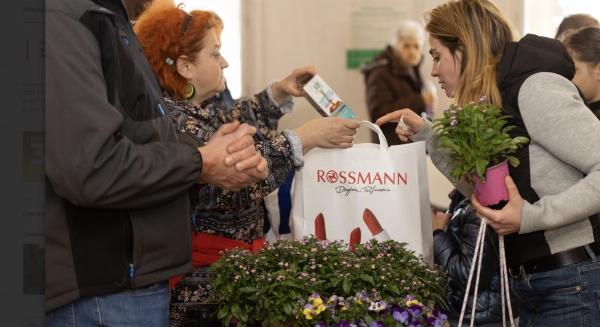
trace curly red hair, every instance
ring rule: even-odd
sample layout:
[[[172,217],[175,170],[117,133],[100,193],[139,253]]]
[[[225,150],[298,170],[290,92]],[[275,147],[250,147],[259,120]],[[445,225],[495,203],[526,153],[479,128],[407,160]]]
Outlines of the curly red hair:
[[[187,80],[178,73],[176,67],[176,61],[179,56],[184,55],[193,59],[204,46],[202,41],[210,29],[215,28],[219,34],[223,27],[221,19],[214,13],[209,11],[195,10],[188,14],[171,0],[154,0],[150,5],[139,17],[134,26],[135,31],[147,58],[162,87],[170,94],[179,99],[184,99]]]

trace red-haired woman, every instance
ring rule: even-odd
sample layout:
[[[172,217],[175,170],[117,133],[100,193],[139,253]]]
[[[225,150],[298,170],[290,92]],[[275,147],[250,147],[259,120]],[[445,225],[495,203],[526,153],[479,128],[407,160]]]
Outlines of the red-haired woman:
[[[335,118],[318,118],[310,121],[295,130],[287,130],[277,136],[272,123],[291,110],[293,96],[304,95],[299,82],[316,73],[313,67],[295,69],[285,78],[268,86],[265,90],[248,99],[239,101],[230,109],[220,107],[216,101],[205,101],[224,90],[223,69],[229,66],[220,53],[220,33],[222,29],[222,22],[214,13],[198,10],[187,13],[169,1],[155,1],[141,15],[135,25],[135,30],[150,63],[162,86],[169,111],[177,128],[188,141],[200,144],[206,141],[222,124],[235,120],[249,123],[257,128],[255,139],[258,148],[269,163],[269,176],[265,181],[235,192],[225,191],[211,185],[201,185],[190,190],[192,202],[193,251],[192,256],[193,272],[174,282],[171,300],[171,324],[176,325],[189,322],[196,317],[208,325],[207,315],[215,310],[206,301],[210,288],[207,283],[208,266],[218,259],[220,251],[228,248],[239,247],[258,250],[263,244],[263,220],[266,213],[261,199],[282,184],[290,170],[302,164],[302,153],[316,146],[328,148],[346,148],[351,146],[358,125],[357,121]]]

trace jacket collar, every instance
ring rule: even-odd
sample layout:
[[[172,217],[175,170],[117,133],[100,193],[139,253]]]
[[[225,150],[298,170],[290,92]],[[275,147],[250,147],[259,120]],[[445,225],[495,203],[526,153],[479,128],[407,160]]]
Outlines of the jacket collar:
[[[502,58],[497,67],[498,85],[501,90],[511,86],[537,72],[550,72],[558,74],[570,80],[574,77],[574,63],[565,48],[559,41],[552,39],[531,34],[528,34],[517,42],[509,42],[505,47]]]

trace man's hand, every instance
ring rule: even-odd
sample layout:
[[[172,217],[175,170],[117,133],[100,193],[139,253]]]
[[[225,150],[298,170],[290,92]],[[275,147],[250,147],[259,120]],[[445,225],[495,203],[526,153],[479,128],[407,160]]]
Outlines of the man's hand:
[[[256,149],[252,137],[256,130],[255,128],[246,124],[241,124],[237,122],[223,125],[210,139],[206,145],[197,149],[202,154],[203,162],[202,173],[198,180],[198,183],[215,185],[226,190],[231,190],[235,191],[264,179],[268,176],[267,162]]]

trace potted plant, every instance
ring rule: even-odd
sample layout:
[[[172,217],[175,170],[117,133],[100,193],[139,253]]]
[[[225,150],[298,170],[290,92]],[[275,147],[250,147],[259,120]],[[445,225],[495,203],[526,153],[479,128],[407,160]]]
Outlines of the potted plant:
[[[338,241],[331,242],[310,237],[300,241],[278,240],[257,253],[236,249],[225,252],[220,260],[211,266],[214,276],[212,281],[220,308],[217,317],[227,326],[233,324],[237,326],[281,326],[290,324],[295,325],[306,320],[304,315],[298,313],[297,309],[299,301],[305,300],[314,293],[329,297],[334,296],[350,298],[361,292],[377,292],[377,299],[392,304],[404,303],[406,296],[412,295],[424,306],[431,308],[443,308],[446,280],[442,273],[419,258],[402,243],[394,241],[379,242],[375,240],[357,246],[354,252],[348,251],[348,246],[344,242]]]
[[[439,138],[440,146],[448,150],[455,164],[451,173],[452,178],[457,181],[463,178],[473,183],[476,197],[481,204],[486,206],[495,205],[508,200],[508,193],[506,189],[504,180],[508,173],[508,163],[515,167],[519,165],[519,160],[513,155],[517,149],[530,141],[525,137],[511,137],[509,133],[514,127],[506,124],[509,116],[503,115],[501,109],[496,106],[481,101],[477,103],[471,103],[461,108],[452,106],[447,110],[434,123],[434,129]]]

